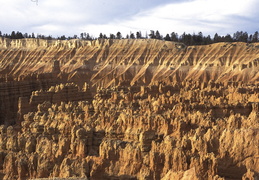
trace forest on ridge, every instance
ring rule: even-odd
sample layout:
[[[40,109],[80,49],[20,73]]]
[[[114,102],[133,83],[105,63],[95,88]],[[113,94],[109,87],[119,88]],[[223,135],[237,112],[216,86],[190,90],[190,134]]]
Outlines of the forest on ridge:
[[[244,31],[237,31],[232,35],[228,34],[223,36],[216,33],[213,37],[209,35],[205,36],[202,32],[190,34],[191,33],[184,33],[180,35],[178,33],[174,32],[169,33],[164,36],[157,30],[150,30],[150,33],[145,32],[145,35],[140,31],[133,33],[128,34],[124,37],[120,31],[115,34],[111,33],[108,35],[100,33],[98,37],[95,37],[85,32],[80,33],[80,35],[69,36],[67,37],[64,35],[56,37],[52,37],[51,35],[46,36],[46,35],[31,33],[32,34],[26,33],[22,33],[18,31],[13,31],[9,34],[0,32],[0,37],[3,37],[13,39],[34,38],[52,40],[58,39],[59,40],[80,39],[84,40],[107,39],[158,39],[168,41],[180,42],[190,46],[191,45],[206,45],[221,42],[241,42],[250,43],[259,42],[259,34],[257,30],[254,34],[249,34]]]

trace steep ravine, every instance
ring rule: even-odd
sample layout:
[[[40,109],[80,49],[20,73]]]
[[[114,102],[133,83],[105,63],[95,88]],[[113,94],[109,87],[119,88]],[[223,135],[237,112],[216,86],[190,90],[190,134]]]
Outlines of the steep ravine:
[[[81,177],[87,179],[143,179],[170,180],[191,179],[212,180],[255,179],[259,178],[259,153],[258,149],[259,139],[259,44],[233,43],[220,43],[203,46],[186,46],[180,43],[146,39],[97,40],[93,41],[72,40],[66,41],[30,39],[14,40],[0,38],[0,179],[21,179]]]

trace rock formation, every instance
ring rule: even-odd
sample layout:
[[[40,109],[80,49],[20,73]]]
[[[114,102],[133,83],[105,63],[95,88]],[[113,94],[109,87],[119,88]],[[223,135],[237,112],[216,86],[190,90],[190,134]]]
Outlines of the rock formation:
[[[147,39],[125,40],[107,40],[101,39],[93,41],[72,40],[68,41],[56,41],[33,39],[13,40],[0,38],[0,124],[0,179],[74,178],[95,179],[154,179],[158,180],[185,179],[209,180],[238,179],[259,179],[259,73],[259,44],[233,43],[220,43],[203,46],[187,46],[178,43]]]

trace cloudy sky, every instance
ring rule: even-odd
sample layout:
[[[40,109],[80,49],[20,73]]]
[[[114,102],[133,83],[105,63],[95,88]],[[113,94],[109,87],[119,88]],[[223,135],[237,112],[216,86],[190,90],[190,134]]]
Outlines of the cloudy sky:
[[[143,36],[151,30],[158,30],[161,34],[166,35],[166,33],[176,32],[181,35],[183,32],[190,33],[197,33],[200,31],[207,35],[213,35],[217,32],[221,35],[232,34],[237,31],[243,30],[252,33],[259,30],[259,12],[257,9],[259,6],[259,0],[38,0],[38,5],[32,0],[0,0],[0,30],[3,33],[11,33],[11,31],[16,31],[48,35],[52,35],[54,37],[64,35],[69,36],[78,35],[82,32],[86,32],[96,37],[102,32],[107,35],[111,33],[116,34],[119,30],[124,37],[131,32],[142,31]]]

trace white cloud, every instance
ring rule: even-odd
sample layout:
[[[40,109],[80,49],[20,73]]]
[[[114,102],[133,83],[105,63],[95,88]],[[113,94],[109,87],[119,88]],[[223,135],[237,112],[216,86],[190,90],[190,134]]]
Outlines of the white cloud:
[[[235,30],[238,30],[239,26],[242,26],[242,18],[248,18],[253,15],[250,11],[251,7],[253,7],[254,1],[250,0],[238,2],[238,4],[236,0],[198,0],[194,1],[178,4],[172,4],[166,5],[162,7],[156,8],[146,12],[141,13],[135,16],[132,20],[128,21],[122,23],[122,25],[127,25],[130,27],[149,30],[147,29],[159,30],[163,33],[169,33],[173,31],[180,32],[184,32],[184,31],[189,33],[201,31],[203,32],[210,33],[220,31],[224,33]],[[238,19],[234,16],[241,16]]]
[[[108,35],[120,31],[125,37],[130,31],[134,32],[141,30],[144,35],[147,30],[148,34],[150,30],[158,30],[164,35],[173,31],[180,33],[186,32],[190,33],[202,31],[205,34],[213,34],[217,32],[224,35],[239,30],[254,32],[258,23],[257,17],[258,13],[256,8],[259,4],[256,0],[237,1],[233,0],[165,0],[161,1],[153,0],[79,0],[75,1],[71,0],[39,0],[39,6],[29,0],[15,0],[7,1],[1,0],[0,13],[0,30],[9,33],[13,30],[31,33],[32,32],[55,36],[59,35],[72,35],[87,32],[95,36],[102,32]]]

